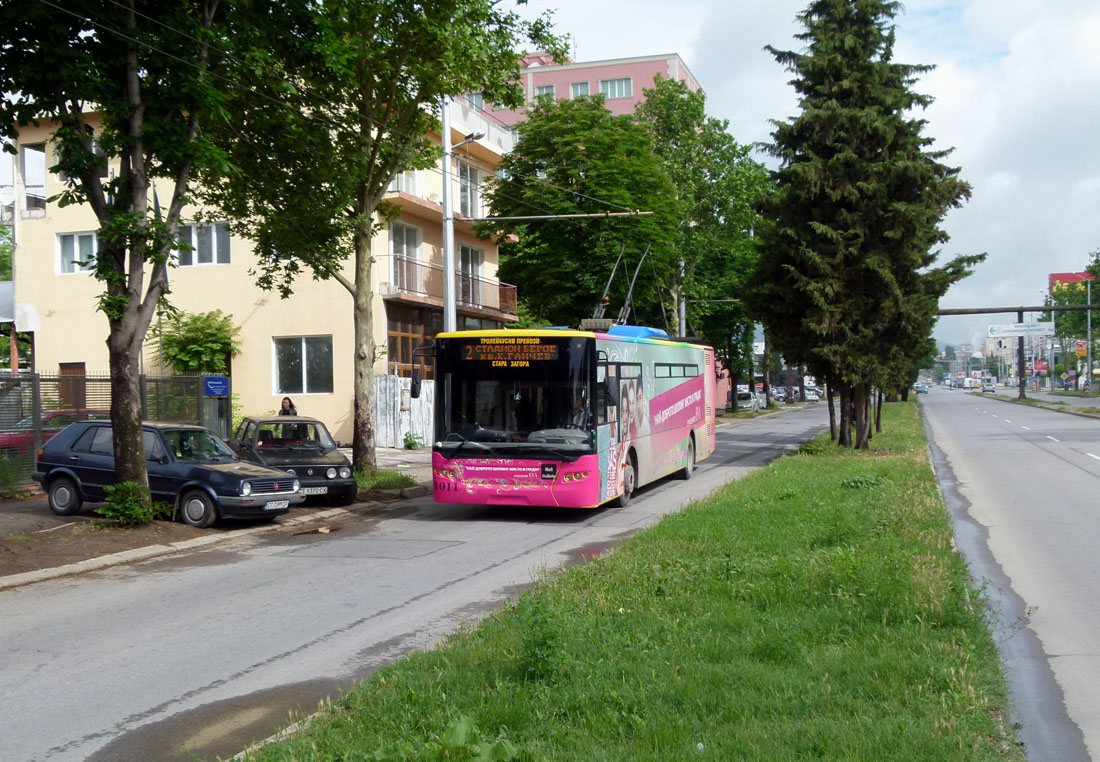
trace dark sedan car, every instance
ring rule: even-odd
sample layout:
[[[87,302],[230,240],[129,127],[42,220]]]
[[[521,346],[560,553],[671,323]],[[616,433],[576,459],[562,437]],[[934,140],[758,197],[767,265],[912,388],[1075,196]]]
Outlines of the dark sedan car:
[[[292,474],[300,480],[302,494],[326,499],[331,505],[348,505],[354,501],[358,490],[350,462],[339,450],[322,421],[313,418],[298,416],[270,416],[243,419],[233,438],[228,440],[230,446],[239,457]]]
[[[272,518],[288,511],[290,506],[304,501],[298,480],[286,473],[241,460],[219,439],[205,428],[192,425],[147,422],[142,426],[152,500],[170,503],[182,522],[201,528],[208,526],[218,518],[241,519]],[[112,428],[109,421],[88,421],[71,424],[40,448],[36,470],[31,476],[47,493],[51,510],[60,515],[71,515],[79,511],[83,502],[103,502],[106,496],[105,487],[115,483]]]

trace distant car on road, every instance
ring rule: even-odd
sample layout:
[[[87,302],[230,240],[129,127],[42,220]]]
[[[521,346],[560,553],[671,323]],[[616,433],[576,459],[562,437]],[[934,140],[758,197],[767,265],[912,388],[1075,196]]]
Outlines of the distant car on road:
[[[737,393],[737,410],[747,410],[751,412],[757,412],[760,408],[760,401],[754,393],[747,391],[742,391]]]
[[[914,385],[914,391],[918,394],[926,394],[930,391],[928,385],[924,383],[919,382]]]
[[[205,428],[192,425],[147,422],[141,427],[152,499],[172,504],[175,515],[184,523],[201,528],[209,526],[218,518],[237,519],[274,518],[304,500],[298,479],[287,473],[240,460],[219,438]],[[37,468],[31,476],[47,493],[51,510],[58,515],[76,514],[84,502],[104,502],[107,486],[116,484],[112,429],[109,421],[72,423],[39,449]]]
[[[995,384],[991,379],[983,379],[981,386],[981,392],[988,392],[995,393],[996,389]]]
[[[815,402],[820,401],[820,397],[818,393],[814,390],[807,388],[804,401],[811,402]]]
[[[41,443],[46,442],[71,423],[83,420],[110,420],[110,410],[66,408],[68,409],[42,410],[39,419],[41,434]],[[10,428],[0,431],[0,456],[6,457],[21,456],[32,456],[34,449],[34,416],[27,416],[16,423]]]
[[[323,498],[332,505],[347,505],[354,502],[358,489],[350,461],[338,450],[338,446],[321,420],[300,416],[245,417],[228,443],[230,447],[240,458],[283,471],[295,476],[301,481],[301,492],[304,496]]]

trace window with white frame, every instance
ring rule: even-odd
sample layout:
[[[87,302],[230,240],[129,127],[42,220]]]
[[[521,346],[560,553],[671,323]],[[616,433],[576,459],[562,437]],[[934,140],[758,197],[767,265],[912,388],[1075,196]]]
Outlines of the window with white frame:
[[[99,146],[95,140],[92,140],[92,148],[93,152],[101,161],[98,168],[98,175],[101,179],[109,177],[108,166],[108,160],[105,152]],[[68,176],[62,170],[57,170],[55,176],[58,182],[64,183],[68,181]],[[59,164],[62,159],[60,146],[56,145],[54,149],[54,158],[55,164]]]
[[[391,272],[394,285],[403,290],[416,290],[416,285],[419,281],[417,272],[419,253],[422,238],[421,229],[399,222],[392,222],[389,229],[390,235],[390,250],[392,265]]]
[[[461,243],[458,248],[459,258],[459,292],[458,297],[460,301],[470,304],[481,305],[481,276],[484,259],[484,251]]]
[[[480,111],[484,111],[484,98],[483,93],[478,92],[476,93],[468,93],[466,96],[467,103],[472,107]]]
[[[227,224],[221,222],[193,225],[180,225],[179,236],[183,245],[176,254],[177,263],[180,267],[230,263],[230,237]]]
[[[542,85],[540,86],[536,86],[535,91],[535,97],[539,98],[544,96],[548,96],[552,98],[555,96],[555,85]]]
[[[396,175],[389,185],[388,190],[396,192],[404,192],[414,196],[419,195],[418,184],[419,179],[417,170],[406,170]]]
[[[481,183],[482,173],[478,168],[467,162],[459,160],[458,165],[459,173],[459,210],[461,214],[473,217],[480,216],[481,210]]]
[[[571,83],[570,87],[571,91],[571,98],[574,99],[590,95],[590,91],[589,82],[585,81],[586,82],[579,82]]]
[[[22,178],[24,186],[24,211],[45,211],[46,207],[45,181],[46,175],[46,146],[44,142],[37,144],[26,144],[21,147],[21,162]]]
[[[627,98],[632,96],[632,79],[628,77],[626,78],[600,80],[600,91],[606,99],[619,98]]]
[[[57,272],[62,273],[72,273],[88,271],[94,269],[94,262],[97,249],[97,238],[95,232],[82,233],[58,234],[58,248],[59,254]]]
[[[273,337],[273,347],[275,359],[275,374],[274,385],[276,394],[331,394],[333,390],[333,355],[331,334],[318,336]]]

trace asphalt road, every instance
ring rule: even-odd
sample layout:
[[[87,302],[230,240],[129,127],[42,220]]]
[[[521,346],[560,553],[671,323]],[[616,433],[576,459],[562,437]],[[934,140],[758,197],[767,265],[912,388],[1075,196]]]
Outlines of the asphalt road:
[[[1096,497],[1100,490],[1100,421],[1006,402],[981,395],[938,389],[920,398],[940,480],[956,523],[956,539],[976,578],[982,582],[995,616],[995,632],[1007,669],[1020,735],[1027,749],[1029,762],[1074,762],[1100,758],[1100,558],[1100,517]]]
[[[430,498],[406,501],[377,515],[355,518],[333,526],[330,534],[269,535],[228,547],[26,586],[0,593],[0,682],[4,687],[0,716],[0,758],[6,761],[132,760],[185,761],[232,755],[312,711],[324,697],[333,696],[409,650],[430,647],[447,634],[493,610],[550,569],[589,558],[727,482],[771,461],[827,427],[827,410],[822,403],[720,428],[718,449],[689,482],[666,480],[643,489],[628,508],[578,511],[436,506]]]

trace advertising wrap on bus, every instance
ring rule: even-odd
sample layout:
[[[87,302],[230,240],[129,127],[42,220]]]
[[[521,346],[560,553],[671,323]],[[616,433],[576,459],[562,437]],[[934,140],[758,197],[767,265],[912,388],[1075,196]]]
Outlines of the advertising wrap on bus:
[[[576,507],[594,507],[614,499],[625,505],[638,486],[678,471],[689,477],[696,463],[714,450],[715,422],[714,360],[712,349],[635,331],[617,335],[613,330],[607,333],[560,330],[524,331],[477,331],[440,334],[436,341],[435,439],[433,446],[433,491],[437,502]]]

